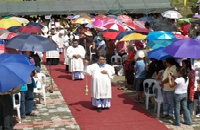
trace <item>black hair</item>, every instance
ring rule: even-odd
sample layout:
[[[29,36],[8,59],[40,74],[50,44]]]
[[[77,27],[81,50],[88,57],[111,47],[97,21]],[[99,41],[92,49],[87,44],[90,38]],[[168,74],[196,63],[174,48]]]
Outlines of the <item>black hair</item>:
[[[185,80],[186,83],[187,81],[187,73],[185,68],[181,66],[180,66],[176,68],[176,71],[179,72],[180,72],[180,73]]]
[[[101,57],[106,58],[104,55],[100,55],[99,54],[98,59]]]
[[[188,59],[183,60],[181,61],[184,62],[186,65],[186,71],[189,67],[190,70],[192,70],[192,66],[190,60]]]
[[[174,58],[168,58],[166,59],[166,63],[167,63],[171,65],[176,65],[176,67],[179,67],[180,66],[176,61]]]
[[[79,42],[79,39],[73,39],[72,43],[73,42],[75,42],[75,41]]]

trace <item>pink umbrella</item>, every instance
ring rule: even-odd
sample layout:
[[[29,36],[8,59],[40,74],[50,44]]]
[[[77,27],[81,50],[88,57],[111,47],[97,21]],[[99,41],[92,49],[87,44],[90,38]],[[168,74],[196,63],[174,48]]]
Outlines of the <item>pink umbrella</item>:
[[[96,20],[93,22],[92,21],[93,26],[97,27],[101,27],[106,24],[106,21],[102,20],[98,20],[100,19]]]
[[[130,16],[124,15],[119,15],[118,18],[119,19],[123,22],[126,23],[132,23],[132,18]]]
[[[124,32],[125,30],[123,25],[120,21],[116,20],[111,20],[107,21],[107,23],[102,27],[106,27],[104,28],[114,30],[121,32]]]
[[[13,38],[14,37],[18,35],[17,33],[11,32],[5,32],[0,35],[0,39],[4,39],[8,40]]]

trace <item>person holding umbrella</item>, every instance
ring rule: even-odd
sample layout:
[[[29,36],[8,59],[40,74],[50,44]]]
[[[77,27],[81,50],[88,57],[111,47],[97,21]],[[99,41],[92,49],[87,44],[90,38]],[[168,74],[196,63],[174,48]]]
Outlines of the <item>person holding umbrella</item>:
[[[21,86],[21,85],[26,83],[30,74],[35,68],[35,66],[31,64],[27,57],[23,55],[13,54],[1,54],[0,57],[0,63],[1,61],[0,68],[0,74],[1,72],[0,79],[0,83],[1,81],[0,88],[0,129],[5,130],[12,130],[13,124],[13,103],[11,94],[16,93],[18,93]],[[9,76],[9,80],[8,78]]]

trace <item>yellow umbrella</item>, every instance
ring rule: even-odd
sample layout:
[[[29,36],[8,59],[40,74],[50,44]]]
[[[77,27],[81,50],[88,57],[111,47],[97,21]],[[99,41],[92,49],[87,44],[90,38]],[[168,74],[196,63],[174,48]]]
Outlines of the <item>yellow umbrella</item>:
[[[76,19],[74,23],[79,24],[87,24],[91,22],[91,20],[89,19],[83,18],[79,18],[77,19]]]
[[[146,39],[146,36],[139,33],[133,33],[129,34],[123,37],[120,41],[124,41],[137,40],[141,40]]]
[[[29,20],[24,18],[18,17],[11,17],[8,19],[13,19],[21,23],[22,24],[28,24],[29,22]]]
[[[2,28],[6,28],[6,29],[12,26],[21,26],[21,23],[16,20],[10,19],[3,19],[1,20],[0,21],[0,27]]]

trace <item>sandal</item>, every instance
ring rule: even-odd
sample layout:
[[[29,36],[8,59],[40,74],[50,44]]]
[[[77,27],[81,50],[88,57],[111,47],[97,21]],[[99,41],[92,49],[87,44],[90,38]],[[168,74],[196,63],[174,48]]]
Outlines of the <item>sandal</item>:
[[[25,114],[28,116],[37,116],[37,114],[33,113],[29,113],[31,114]]]

